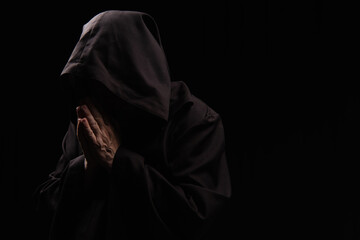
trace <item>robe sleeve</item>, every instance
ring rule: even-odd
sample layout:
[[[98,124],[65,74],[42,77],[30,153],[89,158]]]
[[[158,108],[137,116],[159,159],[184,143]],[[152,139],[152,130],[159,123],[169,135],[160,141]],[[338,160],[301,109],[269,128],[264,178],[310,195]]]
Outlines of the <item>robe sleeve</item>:
[[[135,214],[139,209],[148,213],[147,217],[148,225],[157,239],[198,239],[204,232],[231,194],[231,189],[224,144],[224,132],[221,117],[209,108],[207,113],[201,120],[184,130],[180,136],[173,140],[167,156],[168,169],[166,173],[155,168],[147,163],[143,156],[123,147],[119,148],[115,156],[112,171],[112,176],[118,188],[122,190],[122,198],[127,198],[127,212],[139,221]]]
[[[38,219],[37,220],[43,232],[46,229],[50,229],[55,215],[64,209],[61,209],[69,202],[79,198],[83,191],[84,187],[84,181],[83,181],[85,172],[84,165],[84,156],[79,154],[79,146],[73,136],[75,133],[75,129],[74,124],[70,123],[68,130],[63,140],[62,147],[63,152],[58,162],[54,171],[49,174],[48,179],[37,188],[34,194]]]

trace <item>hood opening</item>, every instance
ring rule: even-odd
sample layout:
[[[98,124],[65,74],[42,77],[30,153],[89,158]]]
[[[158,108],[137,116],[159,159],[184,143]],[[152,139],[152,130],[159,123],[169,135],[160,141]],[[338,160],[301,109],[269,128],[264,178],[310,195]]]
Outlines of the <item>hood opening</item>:
[[[170,83],[170,75],[166,58],[162,48],[160,36],[157,26],[153,18],[146,13],[114,10],[101,13],[97,15],[84,25],[81,36],[60,76],[71,96],[70,107],[76,107],[76,101],[87,95],[94,95],[97,89],[105,88],[112,99],[113,103],[134,114],[140,111],[149,118],[160,119],[166,122],[169,114],[170,94],[171,90]],[[104,94],[101,98],[105,99]]]

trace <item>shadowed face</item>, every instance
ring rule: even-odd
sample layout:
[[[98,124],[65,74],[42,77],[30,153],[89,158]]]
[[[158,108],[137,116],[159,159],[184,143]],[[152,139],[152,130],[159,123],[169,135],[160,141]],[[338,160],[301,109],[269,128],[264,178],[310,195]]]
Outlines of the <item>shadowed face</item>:
[[[138,108],[127,103],[118,97],[116,96],[103,85],[95,81],[92,81],[90,86],[87,91],[88,93],[86,97],[90,98],[94,105],[105,115],[110,118],[123,124],[124,125],[129,127],[134,124],[139,125],[143,125],[147,122],[151,122],[156,121],[156,117]]]
[[[104,120],[109,122],[121,134],[121,138],[127,143],[133,145],[137,145],[144,141],[146,141],[159,130],[161,123],[158,118],[123,101],[112,93],[105,87],[102,84],[92,81],[85,90],[82,89],[81,97],[75,105],[92,104],[98,109]]]

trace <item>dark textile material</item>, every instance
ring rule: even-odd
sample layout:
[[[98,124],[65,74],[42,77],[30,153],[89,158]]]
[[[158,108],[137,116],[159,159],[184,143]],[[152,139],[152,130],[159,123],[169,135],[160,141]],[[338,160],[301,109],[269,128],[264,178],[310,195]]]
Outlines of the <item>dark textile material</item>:
[[[111,173],[103,172],[95,186],[88,190],[84,185],[84,157],[76,136],[76,126],[73,118],[63,141],[63,153],[54,172],[49,175],[49,179],[39,187],[37,194],[38,200],[38,210],[49,230],[50,239],[140,239],[144,236],[156,239],[198,239],[211,224],[230,196],[231,190],[224,143],[224,132],[221,117],[203,102],[191,94],[184,82],[170,82],[169,72],[156,25],[151,17],[143,13],[133,12],[107,11],[96,16],[84,26],[82,35],[62,73],[62,79],[71,93],[72,99],[70,106],[72,113],[79,98],[90,95],[99,101],[115,119],[127,127],[121,131],[123,143],[116,152]]]
[[[163,119],[167,119],[169,109],[170,87],[170,80],[166,58],[162,48],[159,34],[157,30],[156,24],[150,16],[146,14],[137,12],[115,11],[108,11],[99,14],[84,25],[82,34],[68,62],[62,72],[62,76],[69,74],[76,77],[88,80],[94,80],[103,84],[114,94],[123,100],[133,105],[149,112]],[[77,87],[82,88],[85,83],[81,82],[76,82]]]

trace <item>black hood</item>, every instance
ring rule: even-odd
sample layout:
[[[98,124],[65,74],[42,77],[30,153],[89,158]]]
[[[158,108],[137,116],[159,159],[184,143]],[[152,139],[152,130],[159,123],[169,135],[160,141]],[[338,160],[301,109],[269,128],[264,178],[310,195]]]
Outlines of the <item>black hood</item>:
[[[83,26],[82,34],[61,74],[61,79],[73,79],[72,87],[76,85],[81,87],[91,81],[100,83],[114,95],[123,101],[137,108],[145,111],[164,120],[168,120],[171,88],[169,71],[167,61],[162,46],[160,37],[157,26],[153,18],[146,13],[127,11],[107,11],[99,14],[92,18],[88,23]]]

